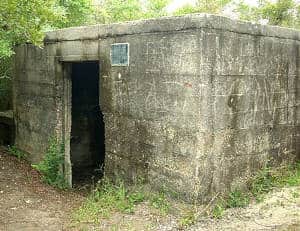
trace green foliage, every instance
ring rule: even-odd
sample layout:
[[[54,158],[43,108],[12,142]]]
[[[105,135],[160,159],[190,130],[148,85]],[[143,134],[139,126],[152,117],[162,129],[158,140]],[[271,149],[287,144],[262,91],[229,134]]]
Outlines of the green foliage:
[[[205,13],[220,14],[226,5],[227,5],[233,1],[231,0],[198,0],[195,6],[190,5],[186,5],[180,8],[174,12],[174,15],[182,15],[192,13]]]
[[[190,209],[192,210],[187,211],[182,217],[179,221],[180,228],[183,229],[188,227],[192,225],[196,222],[197,218],[197,214],[195,210],[194,209]]]
[[[299,198],[300,197],[300,193],[298,192],[293,192],[292,194],[293,198]]]
[[[59,28],[73,26],[78,26],[90,22],[90,19],[92,12],[91,0],[46,0],[48,1],[38,0],[31,1],[25,0],[2,0],[0,3],[0,110],[8,110],[11,106],[11,56],[13,53],[13,46],[20,44],[30,42],[36,45],[41,45],[44,35],[44,31],[55,28]]]
[[[161,192],[157,194],[150,194],[149,197],[150,205],[154,208],[159,210],[159,211],[162,215],[166,215],[169,211],[170,207],[170,205],[165,193],[163,192]]]
[[[271,191],[274,187],[293,186],[299,186],[300,184],[300,164],[299,162],[294,165],[284,166],[277,168],[265,168],[257,174],[255,178],[252,181],[251,185],[250,190],[252,194],[258,201],[262,199],[265,194]]]
[[[126,1],[122,0],[102,0],[101,3],[97,13],[97,21],[101,23],[111,23],[115,22],[128,21],[142,18],[142,6],[140,1],[138,0],[130,0]]]
[[[145,1],[135,0],[126,0],[128,1],[120,0],[101,0],[99,7],[96,11],[96,22],[101,23],[111,23],[127,21],[149,18],[158,17],[167,15],[166,7],[170,2],[170,0],[149,0]]]
[[[12,48],[14,45],[26,42],[31,42],[35,44],[40,44],[42,40],[43,36],[43,29],[48,25],[54,20],[60,19],[63,15],[61,11],[57,7],[55,0],[47,0],[49,1],[37,0],[32,1],[24,0],[2,0],[0,3],[0,59],[6,57],[10,56],[13,52]]]
[[[92,7],[91,0],[36,0],[32,1],[24,0],[2,0],[0,3],[0,59],[11,56],[13,53],[13,46],[24,43],[29,42],[37,45],[41,45],[44,35],[44,31],[55,28],[59,28],[73,26],[78,26],[83,24],[89,22],[92,12]]]
[[[272,171],[268,168],[265,168],[258,173],[251,183],[250,190],[254,197],[258,200],[260,200],[261,196],[269,192],[275,185],[276,179],[271,172]]]
[[[236,0],[238,1],[230,0],[198,0],[195,5],[186,5],[180,8],[174,12],[174,15],[182,15],[192,13],[203,13],[222,14],[226,6],[231,6],[238,15],[240,19],[245,20],[256,22],[267,22],[268,24],[275,25],[283,26],[287,27],[300,28],[300,2],[295,0],[279,0],[275,1],[269,0],[259,0],[257,6],[250,5],[244,0]]]
[[[268,24],[289,27],[299,28],[300,24],[299,19],[300,21],[300,3],[294,0],[279,0],[275,1],[265,0],[260,0],[257,6],[250,6],[242,0],[241,0],[238,5],[236,10],[239,14],[241,19],[257,22],[259,22],[263,20],[267,22]]]
[[[218,219],[222,218],[226,209],[231,208],[241,207],[245,207],[249,204],[250,200],[250,195],[248,192],[244,192],[240,190],[236,189],[232,191],[231,191],[226,199],[219,199],[212,209],[211,214],[214,218]]]
[[[226,202],[226,208],[244,207],[248,205],[250,200],[250,198],[248,194],[243,192],[240,190],[237,189],[231,192],[230,193]]]
[[[186,5],[176,10],[173,14],[174,15],[178,16],[187,14],[198,13],[202,13],[198,11],[200,10],[194,6],[187,4],[189,5]]]
[[[144,18],[155,18],[167,15],[166,8],[170,3],[172,1],[168,0],[148,0],[146,3],[145,11],[143,17]]]
[[[64,20],[55,21],[53,25],[54,27],[61,28],[77,26],[80,26],[84,24],[88,24],[93,22],[94,6],[93,8],[92,0],[57,0],[58,2],[59,8],[60,6],[63,10],[64,14]]]
[[[294,165],[290,166],[287,167],[287,170],[283,169],[283,174],[287,174],[287,177],[282,177],[281,183],[282,185],[293,186],[299,186],[300,184],[300,162],[299,162]]]
[[[12,155],[18,158],[19,159],[25,159],[26,157],[26,153],[23,152],[14,146],[9,146],[8,148],[8,152]]]
[[[110,216],[112,212],[117,211],[119,212],[132,213],[136,204],[143,202],[145,200],[145,196],[143,192],[132,190],[134,191],[129,191],[121,180],[114,184],[107,179],[102,179],[96,188],[83,204],[74,214],[74,219],[79,222],[94,222],[98,223],[101,218],[106,218]]]
[[[224,213],[227,208],[243,207],[247,206],[252,198],[259,202],[263,199],[265,194],[271,191],[274,187],[295,186],[300,186],[300,163],[298,163],[291,165],[274,168],[269,168],[267,167],[260,171],[248,182],[250,182],[249,187],[247,191],[242,191],[238,189],[231,191],[226,199],[220,199],[215,205],[212,209],[212,216],[218,219],[222,217]],[[297,196],[297,194],[294,195]]]
[[[115,212],[128,213],[133,213],[136,205],[143,202],[148,202],[150,206],[159,211],[160,215],[166,215],[169,210],[170,205],[166,196],[163,192],[159,193],[154,193],[145,188],[145,185],[137,185],[129,187],[125,186],[123,181],[119,180],[115,183],[113,183],[107,179],[104,178],[98,183],[96,187],[89,196],[79,209],[74,211],[73,216],[74,221],[79,222],[90,222],[99,223],[101,219],[108,218],[111,214]]]
[[[64,176],[61,169],[64,162],[64,145],[59,143],[56,138],[51,138],[49,144],[49,146],[46,152],[44,160],[39,163],[40,164],[32,165],[32,166],[42,174],[42,178],[44,182],[50,185],[63,189],[67,187],[66,180],[65,182]]]
[[[212,217],[217,219],[221,219],[223,216],[225,211],[225,207],[223,201],[220,201],[213,207],[212,212]]]

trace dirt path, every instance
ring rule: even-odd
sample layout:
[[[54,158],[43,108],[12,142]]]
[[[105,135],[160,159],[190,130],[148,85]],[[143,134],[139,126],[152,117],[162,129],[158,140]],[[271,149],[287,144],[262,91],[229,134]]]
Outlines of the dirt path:
[[[164,230],[168,231],[179,230],[180,216],[169,215],[163,217],[154,213],[146,204],[142,204],[137,207],[134,214],[125,214],[115,213],[108,219],[101,221],[101,224],[81,224],[71,225],[71,214],[73,209],[79,206],[84,199],[82,195],[77,192],[70,191],[66,192],[53,189],[53,188],[42,183],[39,174],[31,168],[27,162],[21,161],[14,157],[7,154],[5,150],[0,147],[0,231],[51,231],[70,230],[74,231],[87,230],[119,230],[121,231],[132,230],[140,231],[145,230]],[[180,230],[200,231],[247,230],[259,230],[300,231],[300,187],[280,189],[268,194],[262,203],[252,203],[247,208],[241,209],[230,209],[226,211],[223,218],[219,220],[202,217],[195,225]]]
[[[36,171],[32,170],[29,164],[14,157],[8,155],[4,149],[0,147],[0,231],[15,231],[19,230],[26,231],[33,231],[37,230],[52,231],[65,230],[69,221],[69,216],[71,209],[82,200],[79,194],[61,192],[41,183],[39,175]]]

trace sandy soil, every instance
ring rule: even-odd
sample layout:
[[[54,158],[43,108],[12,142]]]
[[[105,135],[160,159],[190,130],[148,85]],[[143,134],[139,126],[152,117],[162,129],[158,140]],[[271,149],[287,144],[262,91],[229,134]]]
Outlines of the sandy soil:
[[[209,219],[207,218],[200,221],[194,226],[189,228],[188,230],[193,231],[199,230],[208,231],[213,230],[217,231],[234,230],[245,230],[249,231],[264,230],[293,231],[300,231],[300,187],[293,187],[289,188],[277,189],[267,195],[264,201],[260,203],[253,202],[246,208],[228,209],[225,213],[223,218],[219,220],[215,219]]]
[[[172,215],[162,216],[147,205],[147,203],[143,203],[137,206],[134,214],[125,214],[115,213],[108,219],[103,219],[100,224],[80,224],[74,223],[71,218],[72,211],[80,206],[85,197],[81,192],[75,191],[65,191],[57,190],[41,182],[40,176],[26,161],[22,161],[12,156],[8,155],[6,150],[0,147],[0,231],[51,231],[70,230],[74,231],[101,230],[119,230],[121,231],[132,230],[140,231],[145,230],[174,231],[172,230],[206,231],[217,230],[215,231],[232,230],[257,230],[300,231],[300,187],[277,189],[267,195],[265,200],[261,203],[251,203],[247,208],[231,209],[226,211],[223,218],[218,220],[205,217],[200,217],[197,223],[193,226],[182,228],[179,224],[180,216],[176,215]]]

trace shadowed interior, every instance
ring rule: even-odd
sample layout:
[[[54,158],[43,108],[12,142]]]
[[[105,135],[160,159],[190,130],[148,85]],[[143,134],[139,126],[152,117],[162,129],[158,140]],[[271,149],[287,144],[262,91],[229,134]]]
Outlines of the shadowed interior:
[[[88,182],[92,179],[99,178],[103,175],[104,160],[105,156],[104,137],[104,127],[103,116],[99,104],[99,62],[84,62],[80,63],[72,63],[72,117],[71,140],[71,156],[73,180],[74,185]]]

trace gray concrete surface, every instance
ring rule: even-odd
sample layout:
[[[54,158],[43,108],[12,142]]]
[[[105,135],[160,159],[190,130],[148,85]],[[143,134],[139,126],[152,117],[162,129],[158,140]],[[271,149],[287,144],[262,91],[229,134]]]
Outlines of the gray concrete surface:
[[[105,174],[110,177],[121,177],[133,182],[143,177],[155,187],[167,189],[189,200],[207,201],[217,193],[223,194],[237,187],[243,187],[250,176],[266,165],[277,165],[283,162],[290,162],[299,157],[300,135],[299,125],[300,117],[299,78],[300,72],[300,31],[276,27],[259,25],[238,21],[234,21],[224,17],[202,14],[107,25],[99,25],[59,30],[47,33],[43,49],[27,45],[16,48],[14,91],[14,108],[16,127],[16,146],[30,153],[32,162],[42,159],[50,136],[56,136],[65,142],[66,150],[66,176],[71,183],[70,136],[72,128],[71,119],[71,104],[72,84],[70,69],[72,62],[99,60],[100,70],[99,99],[105,125]],[[116,43],[129,43],[129,51],[130,61],[128,66],[110,66],[111,45]]]

